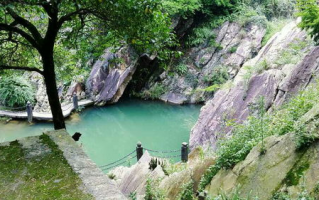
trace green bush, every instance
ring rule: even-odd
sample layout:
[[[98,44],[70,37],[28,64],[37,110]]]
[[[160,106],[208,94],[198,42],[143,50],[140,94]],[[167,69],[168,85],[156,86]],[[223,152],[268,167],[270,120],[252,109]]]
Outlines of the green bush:
[[[21,77],[6,77],[8,78],[3,78],[0,83],[0,101],[2,105],[14,108],[15,107],[21,107],[26,106],[26,104],[29,100],[32,104],[35,100],[35,93],[33,88],[31,85],[25,78]]]
[[[195,200],[196,198],[194,192],[194,182],[192,181],[189,182],[181,186],[182,190],[178,196],[177,200]]]
[[[149,99],[153,100],[155,99],[159,99],[161,95],[165,93],[167,90],[165,86],[158,83],[154,83],[156,84],[149,89],[150,90],[145,90],[139,95],[138,96],[145,99]]]
[[[226,66],[218,66],[214,68],[211,74],[211,76],[208,76],[204,77],[204,80],[207,84],[212,85],[220,85],[225,83],[230,78],[228,73],[227,68]]]
[[[178,65],[177,65],[174,70],[175,72],[181,76],[185,75],[187,73],[188,69],[187,65],[182,63]]]
[[[148,177],[146,184],[145,195],[144,200],[165,200],[165,196],[164,191],[158,189],[159,183],[159,181],[157,180],[153,180],[149,178]]]

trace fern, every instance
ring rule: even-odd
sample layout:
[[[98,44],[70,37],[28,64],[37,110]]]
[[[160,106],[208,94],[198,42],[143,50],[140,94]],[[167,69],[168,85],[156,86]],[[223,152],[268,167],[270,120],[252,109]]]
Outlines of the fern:
[[[7,77],[9,78],[4,78],[0,83],[0,103],[5,106],[12,107],[20,107],[25,106],[28,101],[29,101],[33,104],[35,98],[35,94],[33,89],[30,83],[22,77]]]

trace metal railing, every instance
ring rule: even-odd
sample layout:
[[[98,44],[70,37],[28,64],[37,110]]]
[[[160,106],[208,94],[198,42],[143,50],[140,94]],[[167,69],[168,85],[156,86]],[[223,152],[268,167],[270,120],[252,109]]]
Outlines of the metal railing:
[[[6,111],[23,112],[27,112],[27,118],[29,123],[31,123],[33,119],[33,107],[31,103],[29,102],[27,102],[26,106],[20,107],[16,107],[12,108],[10,107],[0,106],[0,109]],[[61,106],[62,112],[63,112],[67,111],[71,109],[75,109],[75,110],[79,108],[78,102],[78,98],[76,94],[74,94],[72,98],[72,103],[67,107],[66,108]]]
[[[153,156],[157,158],[167,159],[180,157],[182,162],[187,162],[188,160],[188,151],[189,153],[188,145],[185,141],[182,145],[181,149],[177,150],[172,150],[166,151],[168,150],[163,151],[159,150],[153,150],[148,148],[144,148],[140,142],[138,142],[135,150],[131,152],[123,157],[117,160],[107,164],[99,166],[103,171],[107,171],[111,169],[113,169],[126,163],[131,162],[132,159],[135,158],[137,159],[137,162],[141,159],[143,155],[145,150],[156,155]],[[164,153],[165,154],[178,153],[176,152],[180,152],[180,154],[171,155],[167,155],[163,156]],[[163,154],[162,155],[158,155],[161,154]]]

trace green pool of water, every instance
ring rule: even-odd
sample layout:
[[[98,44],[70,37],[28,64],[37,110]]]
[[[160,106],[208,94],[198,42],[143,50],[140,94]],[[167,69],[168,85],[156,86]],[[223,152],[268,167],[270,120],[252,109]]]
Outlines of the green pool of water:
[[[94,161],[100,166],[109,163],[126,155],[134,150],[138,141],[142,142],[144,147],[156,150],[170,150],[181,149],[181,142],[188,142],[191,128],[195,124],[199,114],[200,105],[189,105],[181,106],[171,105],[159,102],[146,101],[131,99],[121,100],[118,104],[104,107],[94,107],[86,109],[81,114],[74,114],[71,118],[67,120],[67,130],[71,135],[75,132],[83,133],[80,141],[84,150],[90,157]],[[7,124],[0,123],[0,142],[10,141],[24,137],[38,135],[47,130],[52,130],[52,123],[37,123],[30,125],[22,121],[13,121]],[[130,162],[124,164],[133,164],[137,160],[133,158]],[[179,152],[167,155],[171,156],[179,154]],[[159,155],[164,157],[164,154]],[[179,160],[179,157],[174,160]]]

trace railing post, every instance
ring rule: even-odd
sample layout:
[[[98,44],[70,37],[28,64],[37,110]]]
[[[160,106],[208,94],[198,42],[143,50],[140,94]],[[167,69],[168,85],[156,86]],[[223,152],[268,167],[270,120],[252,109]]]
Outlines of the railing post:
[[[137,157],[137,161],[139,161],[139,160],[143,155],[143,148],[141,142],[138,142],[137,144],[136,151]]]
[[[74,93],[73,98],[73,105],[75,110],[79,109],[78,108],[78,98],[76,94],[77,93]]]
[[[26,107],[27,115],[29,124],[30,123],[31,123],[33,118],[33,114],[32,107],[31,103],[28,101]]]
[[[201,192],[198,197],[198,200],[205,200],[207,197],[207,192],[205,191],[203,192]]]
[[[181,158],[182,162],[187,162],[188,160],[188,145],[185,141],[183,144],[182,142],[181,153]]]

